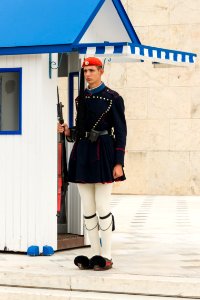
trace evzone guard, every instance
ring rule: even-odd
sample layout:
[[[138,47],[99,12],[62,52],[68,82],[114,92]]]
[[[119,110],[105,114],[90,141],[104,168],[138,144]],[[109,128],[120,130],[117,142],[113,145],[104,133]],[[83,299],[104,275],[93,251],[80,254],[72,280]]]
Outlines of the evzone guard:
[[[124,159],[127,131],[124,103],[123,99],[117,92],[112,90],[101,81],[101,77],[104,72],[102,62],[98,58],[91,57],[84,59],[81,72],[88,84],[87,88],[81,90],[76,101],[76,107],[77,111],[76,124],[74,128],[70,128],[65,124],[62,125],[58,124],[58,132],[64,132],[69,142],[75,141],[70,155],[68,171],[69,181],[77,184],[83,206],[84,219],[85,227],[88,232],[89,238],[91,245],[91,252],[88,257],[83,255],[77,256],[74,260],[75,265],[82,269],[92,269],[96,271],[111,269],[113,264],[111,252],[111,236],[114,229],[114,217],[111,212],[110,204],[113,181],[125,181],[124,166]]]

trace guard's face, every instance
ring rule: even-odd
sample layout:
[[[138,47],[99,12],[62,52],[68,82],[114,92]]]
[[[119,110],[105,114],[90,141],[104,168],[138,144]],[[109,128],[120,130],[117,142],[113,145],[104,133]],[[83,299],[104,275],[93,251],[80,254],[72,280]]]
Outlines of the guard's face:
[[[89,85],[95,85],[93,84],[101,82],[101,77],[103,73],[103,69],[101,68],[96,67],[98,66],[85,66],[84,69],[84,75],[86,80]]]

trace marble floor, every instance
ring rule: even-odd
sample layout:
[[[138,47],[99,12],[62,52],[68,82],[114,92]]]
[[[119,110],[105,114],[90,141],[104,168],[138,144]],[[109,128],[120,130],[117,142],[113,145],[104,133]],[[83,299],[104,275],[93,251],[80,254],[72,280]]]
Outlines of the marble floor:
[[[90,249],[86,248],[69,250],[55,253],[53,256],[47,257],[40,256],[36,257],[30,257],[25,255],[7,254],[0,254],[0,300],[3,294],[3,290],[13,287],[34,289],[53,290],[60,293],[66,291],[72,293],[84,293],[85,297],[78,295],[74,298],[63,298],[59,299],[111,299],[111,294],[116,300],[118,295],[124,295],[118,299],[129,299],[139,295],[144,298],[148,296],[157,297],[177,297],[200,298],[200,197],[178,196],[148,196],[112,195],[112,209],[116,223],[116,230],[113,234],[113,240],[112,244],[114,268],[105,272],[80,271],[73,264],[73,260],[76,255],[82,254],[89,255]],[[92,294],[98,294],[98,296],[92,298]],[[105,293],[103,298],[101,293]]]

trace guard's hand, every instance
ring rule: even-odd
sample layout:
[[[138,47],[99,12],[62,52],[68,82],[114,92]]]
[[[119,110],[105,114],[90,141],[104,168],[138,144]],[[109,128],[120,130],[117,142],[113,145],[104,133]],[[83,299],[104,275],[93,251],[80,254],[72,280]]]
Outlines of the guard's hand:
[[[64,132],[64,128],[65,124],[62,124],[62,125],[59,123],[57,123],[57,129],[58,133],[63,133]]]
[[[65,136],[70,136],[70,130],[67,125],[66,123],[65,125],[65,123],[61,125],[60,123],[57,123],[57,129],[58,133],[63,133],[64,131]]]
[[[123,176],[123,172],[122,165],[121,164],[117,164],[117,166],[116,164],[113,170],[113,176],[115,180],[117,178]]]

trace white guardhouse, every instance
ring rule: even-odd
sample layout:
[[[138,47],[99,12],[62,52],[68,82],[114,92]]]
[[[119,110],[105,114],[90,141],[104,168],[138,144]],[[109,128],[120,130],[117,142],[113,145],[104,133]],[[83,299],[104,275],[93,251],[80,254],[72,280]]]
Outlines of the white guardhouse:
[[[0,160],[0,251],[19,251],[26,252],[28,247],[32,245],[38,245],[41,252],[44,245],[49,245],[58,250],[57,209],[57,109],[57,91],[58,69],[53,69],[53,62],[57,63],[58,52],[60,58],[58,64],[63,65],[60,54],[64,54],[68,62],[65,67],[72,89],[69,93],[69,103],[73,103],[73,78],[78,75],[81,57],[94,55],[111,58],[111,61],[142,61],[147,59],[153,62],[182,65],[194,64],[196,55],[192,53],[146,46],[142,45],[122,5],[120,0],[76,0],[72,1],[60,0],[55,1],[39,0],[30,1],[14,0],[9,1],[1,0],[0,11],[1,38],[0,43],[0,147],[1,151]],[[75,233],[83,235],[83,228],[80,203],[76,189],[73,185],[69,186],[67,205],[68,217],[68,233]],[[73,118],[73,105],[70,105],[68,123],[72,126]]]

